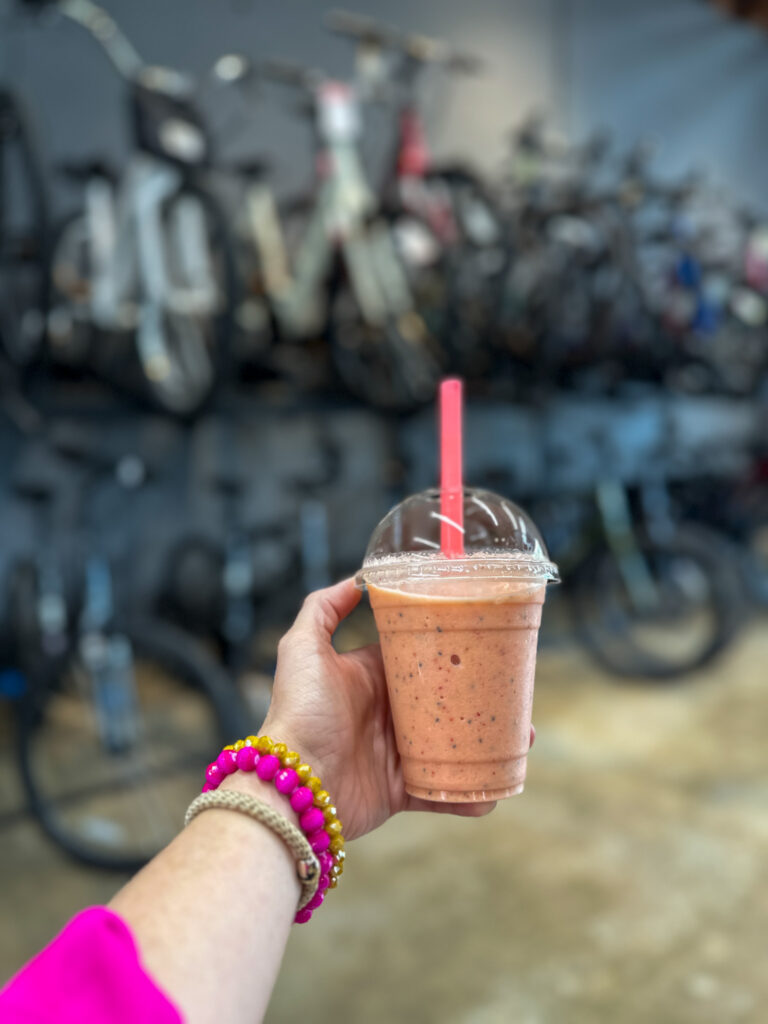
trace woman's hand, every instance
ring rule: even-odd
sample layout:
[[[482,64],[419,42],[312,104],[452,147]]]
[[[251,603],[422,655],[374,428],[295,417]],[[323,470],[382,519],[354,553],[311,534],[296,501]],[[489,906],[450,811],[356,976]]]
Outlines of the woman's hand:
[[[480,817],[492,811],[496,803],[439,803],[413,798],[406,793],[394,734],[380,649],[378,644],[339,655],[332,646],[332,637],[341,620],[353,610],[362,596],[351,578],[334,586],[312,593],[306,600],[294,624],[280,641],[272,702],[262,732],[298,751],[304,760],[314,768],[334,800],[347,838],[352,839],[371,831],[400,810],[417,810]]]

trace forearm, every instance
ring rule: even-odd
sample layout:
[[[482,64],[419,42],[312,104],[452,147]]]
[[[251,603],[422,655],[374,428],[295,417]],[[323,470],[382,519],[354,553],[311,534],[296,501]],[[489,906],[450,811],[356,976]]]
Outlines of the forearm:
[[[190,1024],[202,1024],[229,1019],[247,1022],[261,1021],[271,994],[298,902],[300,889],[293,857],[281,839],[264,826],[235,811],[209,809],[197,817],[177,838],[117,894],[110,906],[131,926],[147,970],[176,1004]],[[265,801],[296,824],[287,800],[253,774],[238,772],[223,783],[228,788],[237,788]]]

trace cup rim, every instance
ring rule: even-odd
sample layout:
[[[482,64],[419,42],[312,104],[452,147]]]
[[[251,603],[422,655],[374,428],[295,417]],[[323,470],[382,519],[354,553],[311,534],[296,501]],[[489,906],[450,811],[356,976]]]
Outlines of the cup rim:
[[[354,577],[357,588],[364,589],[369,583],[385,587],[395,587],[399,584],[438,579],[465,580],[539,581],[543,584],[559,583],[561,579],[557,565],[548,559],[534,558],[520,552],[476,552],[467,557],[450,558],[434,552],[411,552],[388,555],[366,561]]]

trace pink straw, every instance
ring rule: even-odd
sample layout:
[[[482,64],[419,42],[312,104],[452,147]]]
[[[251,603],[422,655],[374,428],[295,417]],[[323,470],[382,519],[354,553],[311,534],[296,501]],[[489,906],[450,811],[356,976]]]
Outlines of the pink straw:
[[[441,447],[441,553],[447,557],[458,557],[464,555],[462,456],[462,397],[463,385],[461,379],[446,379],[440,385]]]

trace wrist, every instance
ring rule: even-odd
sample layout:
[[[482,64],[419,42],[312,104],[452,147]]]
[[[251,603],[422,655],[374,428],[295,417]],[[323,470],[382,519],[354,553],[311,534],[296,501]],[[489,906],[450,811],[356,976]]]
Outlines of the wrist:
[[[209,764],[201,796],[194,800],[187,813],[188,822],[204,810],[219,806],[242,811],[269,824],[291,845],[293,832],[297,837],[297,847],[308,853],[299,866],[306,874],[301,876],[306,890],[315,882],[319,887],[314,893],[310,891],[296,918],[297,923],[305,923],[325,898],[325,890],[336,886],[343,871],[344,843],[341,824],[331,797],[310,765],[302,761],[300,754],[285,743],[262,732],[261,736],[249,736],[225,747],[215,761]],[[220,787],[227,791],[218,799],[210,792]]]
[[[302,784],[307,784],[311,778],[321,780],[323,790],[328,791],[333,801],[335,797],[335,777],[328,764],[328,759],[321,756],[317,749],[318,744],[307,740],[300,735],[298,730],[291,728],[290,724],[281,719],[268,716],[258,733],[259,737],[268,736],[276,743],[285,744],[288,750],[298,754],[299,763],[294,766],[302,777]],[[310,774],[306,778],[306,768],[311,769]]]

